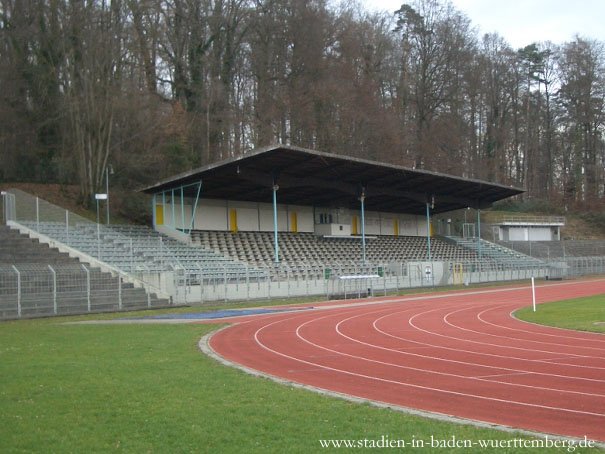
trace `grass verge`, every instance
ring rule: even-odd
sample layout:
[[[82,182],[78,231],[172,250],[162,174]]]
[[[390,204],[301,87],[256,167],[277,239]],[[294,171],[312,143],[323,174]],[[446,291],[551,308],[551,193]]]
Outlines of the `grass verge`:
[[[605,333],[605,295],[598,295],[596,296],[553,302],[537,305],[537,312],[533,312],[532,307],[525,307],[515,312],[515,316],[522,320],[534,323],[575,330],[588,331],[600,333]]]
[[[223,366],[200,353],[196,344],[201,336],[215,329],[218,325],[61,325],[57,323],[71,318],[15,321],[0,324],[0,444],[2,453],[127,453],[259,453],[352,451],[347,449],[321,448],[319,439],[379,440],[384,436],[391,440],[424,440],[424,448],[411,449],[416,452],[505,453],[546,452],[543,448],[430,448],[430,437],[441,440],[498,440],[502,443],[525,437],[498,431],[435,421],[370,406],[356,404],[280,385],[268,380],[249,376],[237,370]],[[574,452],[605,452],[578,448]],[[569,452],[566,448],[547,452]],[[352,449],[362,453],[366,449]]]

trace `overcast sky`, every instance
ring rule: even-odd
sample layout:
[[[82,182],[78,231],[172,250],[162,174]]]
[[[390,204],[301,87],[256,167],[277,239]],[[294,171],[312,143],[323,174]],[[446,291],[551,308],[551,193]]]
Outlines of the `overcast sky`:
[[[490,32],[497,32],[506,39],[514,49],[523,47],[537,41],[551,41],[558,44],[571,40],[578,33],[581,37],[595,39],[605,42],[605,0],[451,0],[456,8],[466,14],[472,20],[472,25],[479,28],[480,35]],[[369,9],[383,10],[393,12],[401,7],[403,0],[364,0]]]

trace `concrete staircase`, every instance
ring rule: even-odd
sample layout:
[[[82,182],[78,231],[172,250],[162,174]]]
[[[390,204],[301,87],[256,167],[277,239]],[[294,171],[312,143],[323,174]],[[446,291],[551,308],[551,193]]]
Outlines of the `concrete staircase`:
[[[68,254],[62,253],[46,244],[41,244],[36,240],[31,239],[15,230],[13,230],[6,226],[0,224],[0,263],[11,264],[73,264],[74,260],[70,258]]]
[[[68,255],[30,238],[4,225],[0,225],[0,319],[15,318],[28,316],[63,315],[89,312],[164,306],[170,304],[168,300],[159,298],[154,294],[150,294],[144,289],[125,281],[117,276],[83,264]]]

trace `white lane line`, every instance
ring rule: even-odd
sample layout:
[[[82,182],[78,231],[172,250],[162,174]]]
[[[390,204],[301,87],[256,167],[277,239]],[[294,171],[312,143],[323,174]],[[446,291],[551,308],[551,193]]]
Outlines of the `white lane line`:
[[[554,352],[545,350],[531,349],[521,347],[507,346],[502,345],[476,341],[452,336],[449,336],[421,328],[413,323],[413,321],[416,317],[439,310],[441,308],[417,314],[409,319],[408,323],[419,331],[423,332],[430,335],[444,338],[450,340],[454,340],[486,346],[495,347],[499,349],[511,349],[525,351],[535,353],[556,354],[561,352]],[[594,358],[586,355],[573,354],[569,355],[576,358]],[[588,366],[576,366],[598,370],[603,370],[605,368]]]
[[[524,358],[507,355],[500,355],[492,353],[477,352],[477,351],[455,348],[413,340],[409,338],[398,336],[382,330],[376,325],[376,323],[392,315],[396,315],[399,313],[391,313],[382,317],[375,322],[374,327],[376,330],[385,335],[393,338],[410,342],[425,346],[451,351],[468,353],[474,355],[484,356],[492,358],[499,358],[509,360],[513,360],[531,362],[549,364],[559,364],[557,363],[552,363],[548,360]],[[581,365],[571,364],[565,364],[566,366],[584,369],[594,369],[599,370],[604,369],[599,367]],[[562,376],[565,377],[574,378],[579,380],[602,381],[602,380],[568,376]]]
[[[480,400],[495,402],[532,408],[537,408],[545,410],[605,418],[605,414],[550,406],[509,400],[486,396],[482,396],[439,388],[413,384],[379,377],[371,376],[324,365],[309,361],[286,354],[273,349],[262,342],[259,338],[260,333],[267,328],[282,321],[290,319],[284,319],[282,320],[273,322],[263,326],[256,330],[254,334],[254,338],[259,347],[276,355],[305,364],[342,374],[378,382],[387,383],[399,386],[457,396]],[[300,325],[296,331],[300,330]]]
[[[577,378],[568,376],[514,369],[498,366],[488,366],[449,359],[440,358],[408,352],[403,352],[399,350],[368,343],[351,337],[343,333],[341,329],[341,324],[361,316],[373,314],[374,312],[357,315],[343,319],[335,325],[336,332],[341,336],[353,342],[373,348],[396,353],[400,355],[405,355],[434,360],[441,362],[447,362],[461,364],[465,366],[478,367],[508,371],[510,373],[504,374],[492,374],[493,377],[509,375],[531,375],[548,376],[566,379],[576,380]],[[475,379],[483,381],[481,376],[476,377],[449,373],[420,368],[416,368],[395,363],[390,363],[376,360],[367,357],[338,352],[339,353],[347,356],[394,367],[452,377],[463,379]],[[515,384],[507,382],[499,382],[492,380],[484,380],[493,383],[500,383],[509,386],[514,386],[551,391],[584,395],[598,397],[605,397],[603,394],[589,393],[578,391],[549,388],[522,384]],[[605,382],[605,380],[585,379],[579,379],[594,382]],[[313,344],[314,345],[332,352],[337,352],[335,350]],[[297,335],[304,341],[311,342],[299,336],[297,328]]]
[[[554,347],[560,347],[586,349],[601,351],[605,351],[605,349],[591,347],[571,346],[567,344],[562,344],[526,339],[522,339],[514,337],[510,337],[484,332],[474,330],[460,326],[450,322],[449,318],[455,314],[462,312],[469,308],[463,308],[449,313],[443,316],[443,320],[447,325],[459,330],[490,337],[499,338],[509,341],[517,341],[529,343],[541,344]],[[600,359],[602,358],[599,356],[581,355],[575,354],[570,354],[573,356],[580,356],[588,358],[596,358]],[[503,345],[504,348],[513,348],[515,347],[505,346]],[[536,350],[532,349],[532,351],[540,351]],[[473,306],[471,309],[475,309]],[[548,353],[554,353],[553,351]],[[508,304],[502,306],[507,306]]]
[[[570,339],[591,342],[605,343],[605,339],[591,339],[587,337],[574,337],[569,335],[545,333],[539,333],[532,331],[515,328],[503,325],[496,324],[488,321],[483,318],[483,315],[488,312],[502,308],[500,307],[492,307],[485,310],[478,314],[477,318],[486,324],[499,328],[536,335],[560,338],[565,339]],[[534,326],[541,326],[546,329],[554,328],[559,330],[560,328],[543,325],[539,325],[531,324]],[[513,317],[509,318],[516,322],[524,322],[514,317]],[[572,330],[566,330],[570,334],[575,332]],[[587,331],[586,335],[595,334],[599,333],[588,333]]]

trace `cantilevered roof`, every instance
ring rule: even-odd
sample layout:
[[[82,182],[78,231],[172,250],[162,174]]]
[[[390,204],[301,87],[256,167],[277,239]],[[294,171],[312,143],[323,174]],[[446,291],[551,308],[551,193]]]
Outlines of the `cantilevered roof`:
[[[290,146],[276,145],[258,149],[244,155],[201,167],[158,182],[140,190],[151,195],[177,189],[178,196],[182,186],[187,196],[196,196],[197,188],[189,185],[202,181],[200,197],[205,198],[271,203],[273,184],[279,187],[277,194],[277,204],[314,205],[320,207],[342,207],[358,209],[360,205],[360,197],[364,195],[365,209],[384,212],[425,214],[427,201],[432,206],[431,213],[440,213],[468,207],[486,208],[496,201],[522,193],[522,189],[410,168]]]

